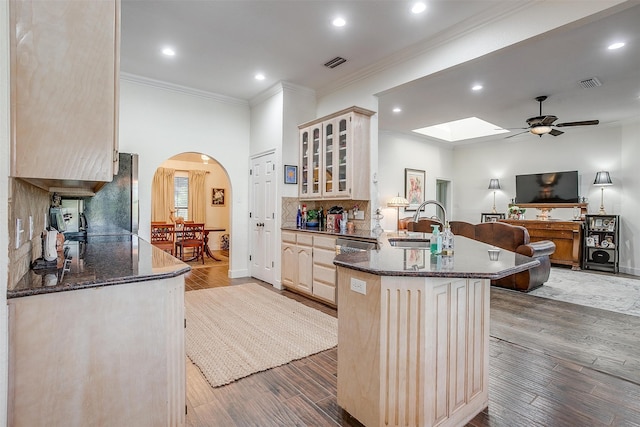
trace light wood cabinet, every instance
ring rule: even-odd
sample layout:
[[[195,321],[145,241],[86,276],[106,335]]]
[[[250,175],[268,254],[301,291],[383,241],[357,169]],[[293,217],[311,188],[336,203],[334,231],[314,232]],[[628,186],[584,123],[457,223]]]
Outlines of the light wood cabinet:
[[[11,176],[21,178],[46,190],[70,194],[89,194],[111,180],[117,171],[120,13],[120,0],[88,1],[65,0],[59,1],[42,1],[10,0],[11,116]]]
[[[370,146],[370,118],[375,112],[357,107],[352,107],[328,116],[300,125],[300,163],[301,170],[299,188],[299,197],[303,200],[309,200],[329,198],[341,199],[368,200],[370,195],[369,156]]]
[[[315,235],[305,232],[282,231],[282,256],[281,279],[282,285],[289,289],[309,295],[336,306],[336,268],[333,264],[335,253],[336,238],[331,236]]]
[[[8,426],[86,426],[90,425],[137,426],[184,426],[185,419],[184,275],[162,279],[8,299],[9,323],[9,355]]]

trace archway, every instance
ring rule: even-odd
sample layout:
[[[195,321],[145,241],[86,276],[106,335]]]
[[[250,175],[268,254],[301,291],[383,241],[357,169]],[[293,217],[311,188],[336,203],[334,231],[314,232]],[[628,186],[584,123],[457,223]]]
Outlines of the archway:
[[[231,210],[231,184],[227,173],[224,167],[214,159],[203,153],[185,152],[172,156],[159,165],[156,171],[157,178],[162,171],[163,177],[161,185],[154,179],[151,192],[151,203],[152,207],[151,218],[152,223],[174,223],[182,220],[204,222],[207,239],[205,265],[213,263],[218,266],[222,263],[228,266]],[[194,182],[194,175],[202,176],[200,182]],[[193,263],[192,267],[196,267],[200,264]]]

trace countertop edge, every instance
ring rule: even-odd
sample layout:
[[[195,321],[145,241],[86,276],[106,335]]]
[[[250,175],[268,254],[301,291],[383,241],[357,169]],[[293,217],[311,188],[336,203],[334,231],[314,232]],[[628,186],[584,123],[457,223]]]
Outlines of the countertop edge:
[[[334,265],[350,269],[380,276],[413,277],[455,278],[474,278],[495,280],[517,273],[528,270],[540,265],[540,261],[535,259],[531,261],[502,271],[497,273],[454,272],[441,271],[439,272],[402,270],[404,271],[392,270],[381,270],[372,268],[368,268],[352,264],[351,263],[334,259]]]
[[[20,290],[7,290],[7,299],[17,298],[31,296],[78,290],[95,288],[141,282],[171,278],[185,274],[193,268],[185,264],[185,266],[176,270],[168,272],[134,276],[127,276],[103,280],[95,282],[91,281],[75,283],[71,285],[33,288]]]

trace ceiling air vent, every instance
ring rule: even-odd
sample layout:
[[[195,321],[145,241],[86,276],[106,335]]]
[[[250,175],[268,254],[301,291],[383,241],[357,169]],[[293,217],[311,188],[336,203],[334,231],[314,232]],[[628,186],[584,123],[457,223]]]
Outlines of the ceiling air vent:
[[[334,68],[346,62],[346,59],[345,59],[341,57],[336,57],[332,59],[323,65],[329,68]]]
[[[603,84],[595,77],[587,79],[579,81],[579,85],[583,88],[590,88],[599,87]]]

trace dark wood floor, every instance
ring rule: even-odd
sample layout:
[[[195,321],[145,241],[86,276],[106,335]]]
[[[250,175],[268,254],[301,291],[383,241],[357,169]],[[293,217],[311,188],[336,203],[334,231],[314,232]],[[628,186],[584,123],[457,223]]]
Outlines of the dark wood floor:
[[[491,288],[491,317],[489,407],[467,425],[476,427],[485,426],[640,426],[640,318],[536,297],[506,290]],[[222,426],[362,426],[359,422],[340,409],[336,402],[337,349],[336,348],[245,378],[228,385],[216,388],[210,387],[197,368],[187,359],[187,426]],[[187,290],[247,283],[256,279],[227,279],[225,265],[194,269],[186,276]],[[335,310],[290,292],[274,290],[334,316]]]

